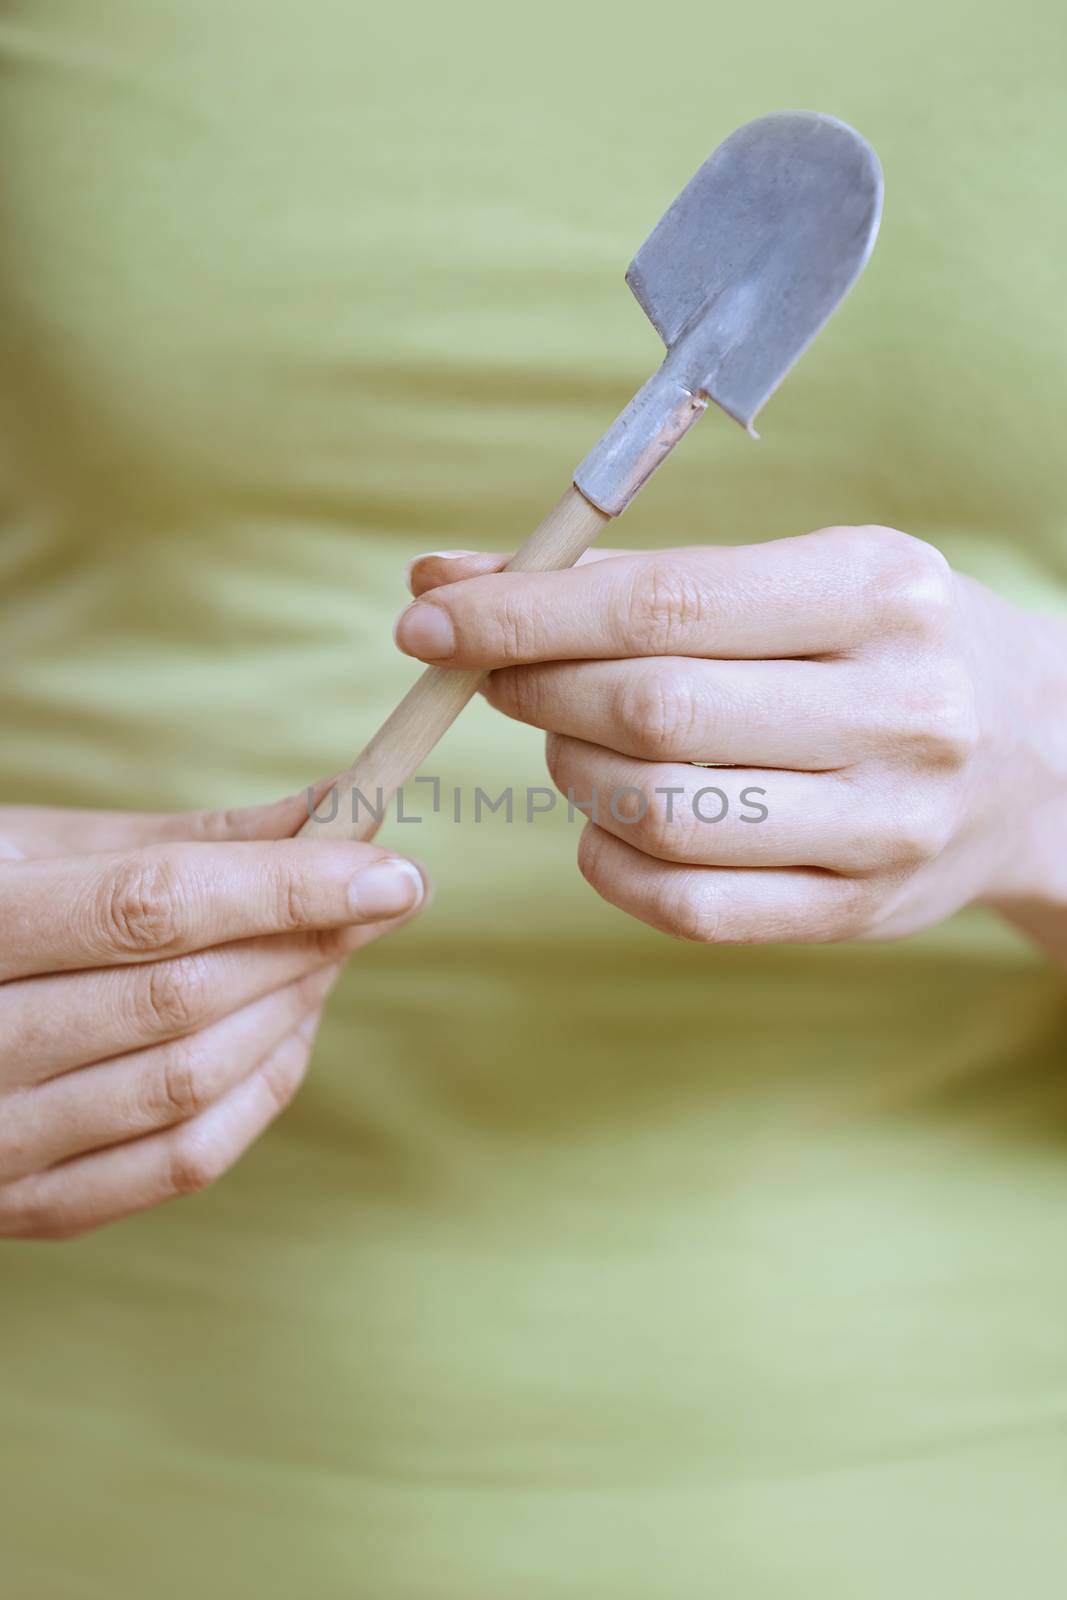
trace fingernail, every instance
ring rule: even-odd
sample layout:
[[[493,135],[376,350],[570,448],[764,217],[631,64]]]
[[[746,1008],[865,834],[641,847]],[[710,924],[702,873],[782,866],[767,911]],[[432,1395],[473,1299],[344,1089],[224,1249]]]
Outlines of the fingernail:
[[[429,661],[446,659],[454,653],[455,639],[451,618],[445,610],[437,604],[419,601],[408,607],[399,617],[394,629],[394,641],[399,649],[416,658]]]
[[[348,897],[350,909],[357,917],[371,919],[398,916],[415,908],[421,902],[424,892],[423,879],[417,868],[409,861],[399,858],[392,858],[380,861],[365,869],[350,883]]]
[[[295,1031],[306,1040],[310,1040],[317,1030],[321,1019],[317,1010],[303,1019]]]
[[[432,558],[451,559],[475,555],[476,551],[465,549],[451,549],[449,550],[437,550],[424,552],[412,558],[408,564],[409,568],[420,561]]]
[[[414,568],[420,562],[430,559],[456,559],[473,555],[476,553],[470,550],[438,550],[424,552],[410,559],[405,566],[405,581],[410,584],[411,575]]]

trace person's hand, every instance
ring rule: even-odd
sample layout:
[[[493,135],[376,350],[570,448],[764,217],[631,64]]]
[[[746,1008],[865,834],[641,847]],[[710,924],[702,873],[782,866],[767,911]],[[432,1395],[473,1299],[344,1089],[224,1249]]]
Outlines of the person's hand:
[[[409,654],[447,666],[493,669],[484,692],[500,711],[548,731],[548,761],[555,783],[590,817],[579,846],[580,869],[604,898],[654,926],[685,938],[718,942],[820,941],[895,937],[925,927],[976,898],[1011,906],[1052,905],[1061,939],[1067,905],[1067,855],[1061,847],[1067,806],[1067,629],[1023,613],[950,568],[930,544],[882,527],[836,527],[751,547],[696,547],[647,553],[595,552],[572,571],[541,574],[499,574],[503,556],[433,555],[412,562],[408,578],[417,597],[397,622],[397,643]]]
[[[207,1185],[224,1173],[293,1097],[305,1073],[321,1006],[347,955],[409,918],[424,899],[424,880],[415,865],[371,844],[290,838],[305,813],[305,797],[254,810],[159,817],[0,807],[0,1237],[66,1238]]]

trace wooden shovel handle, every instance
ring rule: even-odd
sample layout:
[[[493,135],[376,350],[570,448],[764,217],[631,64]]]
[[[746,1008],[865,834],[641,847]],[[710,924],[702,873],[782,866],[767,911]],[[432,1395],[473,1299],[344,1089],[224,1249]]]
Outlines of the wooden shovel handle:
[[[379,824],[375,814],[417,769],[480,686],[484,672],[431,667],[425,671],[345,773],[335,783],[300,830],[302,836],[369,838]],[[611,519],[571,486],[509,562],[508,571],[558,571],[573,565]]]

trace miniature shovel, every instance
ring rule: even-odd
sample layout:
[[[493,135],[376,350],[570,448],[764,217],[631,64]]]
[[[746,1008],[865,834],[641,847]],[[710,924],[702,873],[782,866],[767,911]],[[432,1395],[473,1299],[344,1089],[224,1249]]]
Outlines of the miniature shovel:
[[[611,518],[618,516],[712,400],[756,437],[752,425],[759,410],[856,281],[873,247],[881,212],[882,176],[875,152],[856,131],[833,117],[807,112],[783,112],[762,117],[739,128],[709,157],[669,208],[632,260],[625,279],[666,345],[667,357],[577,468],[571,486],[508,564],[508,571],[559,570],[573,565]],[[374,832],[386,801],[412,775],[483,681],[482,672],[429,667],[334,787],[338,795],[321,801],[300,832],[366,838]]]

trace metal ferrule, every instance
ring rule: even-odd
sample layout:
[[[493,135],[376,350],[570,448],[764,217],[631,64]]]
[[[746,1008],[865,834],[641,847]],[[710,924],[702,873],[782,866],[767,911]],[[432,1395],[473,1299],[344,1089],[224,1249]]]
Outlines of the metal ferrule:
[[[645,383],[574,472],[573,482],[585,498],[609,516],[618,516],[706,408],[707,398],[692,392],[672,373],[670,356],[657,372]]]

